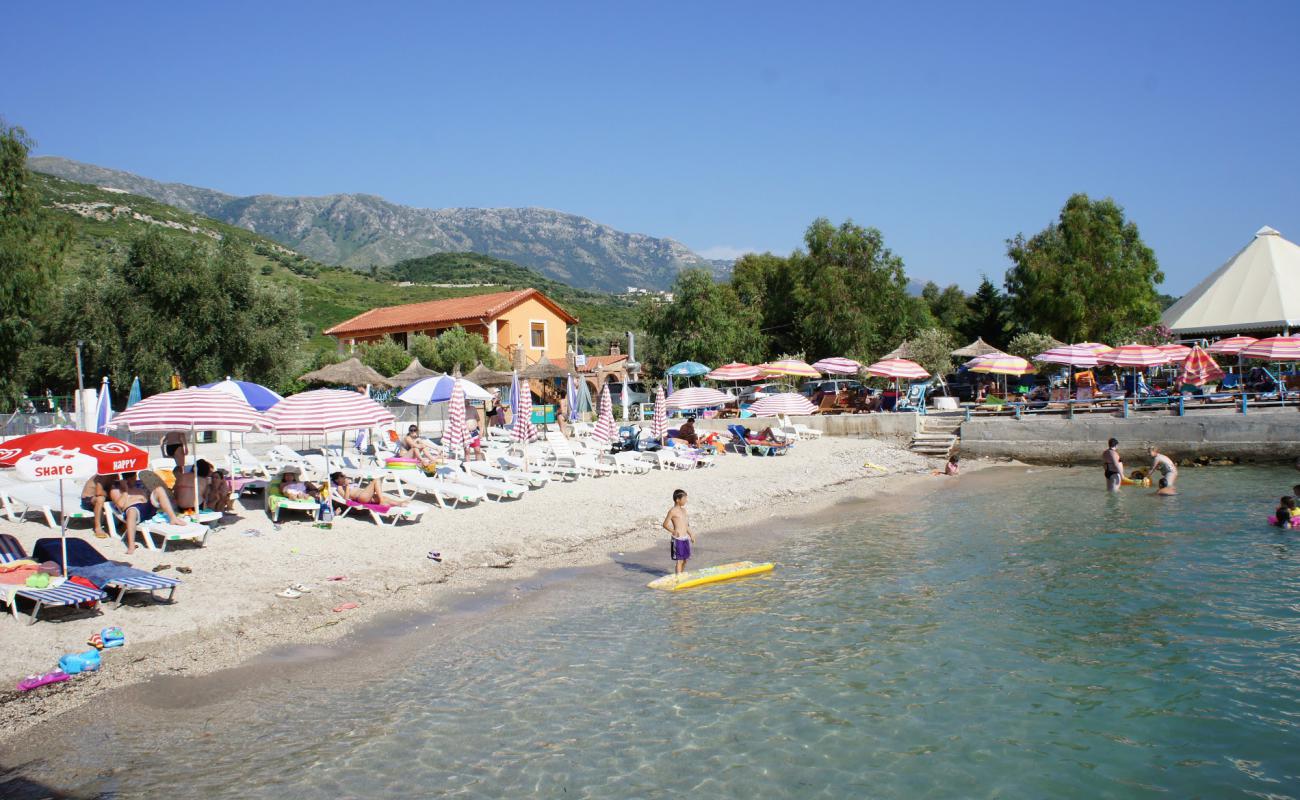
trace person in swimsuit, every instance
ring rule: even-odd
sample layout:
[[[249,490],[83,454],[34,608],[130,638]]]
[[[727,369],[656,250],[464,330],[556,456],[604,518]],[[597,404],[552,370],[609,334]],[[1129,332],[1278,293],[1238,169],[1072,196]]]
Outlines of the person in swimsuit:
[[[1293,497],[1289,496],[1283,496],[1280,500],[1279,506],[1275,511],[1275,526],[1286,529],[1291,527],[1291,520],[1295,513],[1295,501]]]
[[[230,496],[231,488],[229,483],[214,469],[212,464],[204,459],[197,459],[194,471],[183,473],[177,476],[173,490],[177,505],[183,509],[208,509],[225,513],[230,510],[231,505]]]
[[[171,524],[183,524],[172,505],[165,488],[158,486],[151,492],[139,481],[136,473],[124,473],[122,477],[109,491],[109,498],[117,508],[123,512],[127,527],[126,535],[127,553],[132,554],[135,548],[136,532],[138,524],[152,519],[159,508],[163,511]]]
[[[676,575],[684,572],[691,554],[692,544],[696,541],[688,523],[686,508],[687,494],[685,490],[678,489],[673,492],[673,504],[661,526],[670,533],[670,556],[674,563]]]
[[[427,443],[420,437],[418,426],[413,424],[408,427],[408,431],[401,441],[401,457],[416,459],[426,466],[436,463],[436,456]]]
[[[103,520],[104,504],[107,500],[109,490],[113,484],[112,478],[95,475],[83,487],[80,501],[82,509],[93,513],[93,531],[96,538],[107,538],[108,534],[103,529]]]
[[[164,435],[161,442],[161,448],[165,457],[173,459],[175,463],[174,474],[178,475],[184,472],[186,457],[188,452],[185,432],[172,431]]]
[[[356,502],[387,506],[408,506],[408,501],[388,497],[381,492],[378,480],[372,480],[366,487],[352,486],[344,472],[335,472],[330,477],[333,490],[340,497]]]
[[[1108,447],[1103,454],[1103,465],[1108,491],[1113,492],[1118,492],[1121,486],[1124,470],[1122,459],[1117,449],[1119,443],[1116,438],[1109,438]]]
[[[1148,449],[1148,451],[1153,460],[1151,471],[1159,470],[1163,476],[1162,483],[1167,481],[1168,487],[1173,489],[1178,473],[1176,466],[1169,457],[1160,453],[1155,445],[1151,445]]]
[[[1177,494],[1176,490],[1170,485],[1168,479],[1163,477],[1159,479],[1158,490],[1153,494],[1156,496],[1173,496]]]

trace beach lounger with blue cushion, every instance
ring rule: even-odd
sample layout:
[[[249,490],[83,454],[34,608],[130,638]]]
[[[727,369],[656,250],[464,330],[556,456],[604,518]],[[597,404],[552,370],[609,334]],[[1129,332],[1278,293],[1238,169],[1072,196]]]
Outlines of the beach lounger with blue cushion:
[[[102,600],[107,596],[103,590],[64,581],[60,578],[58,584],[45,589],[36,589],[23,586],[0,585],[0,596],[8,605],[15,619],[19,617],[17,598],[32,601],[33,607],[28,616],[28,624],[35,623],[41,610],[48,608],[74,606],[88,602]],[[0,563],[10,563],[29,558],[22,546],[11,534],[0,534]]]
[[[148,592],[154,601],[169,603],[173,601],[175,589],[180,580],[137,569],[123,563],[110,561],[96,550],[90,543],[78,538],[68,538],[66,542],[68,574],[86,578],[106,590],[118,590],[114,603],[120,607],[127,592]],[[51,537],[37,540],[33,549],[34,558],[41,561],[53,561],[63,567],[61,539]],[[155,593],[164,590],[168,591],[166,597],[160,601]]]
[[[211,529],[208,523],[220,520],[221,516],[220,512],[201,510],[193,517],[195,521],[177,525],[167,522],[164,516],[158,515],[148,520],[142,520],[137,523],[137,532],[141,534],[146,549],[158,549],[165,552],[169,544],[184,540],[202,548]],[[106,516],[109,533],[126,544],[126,528],[125,513],[112,503],[105,503],[105,510],[110,512]],[[157,546],[154,541],[155,535],[161,541]]]

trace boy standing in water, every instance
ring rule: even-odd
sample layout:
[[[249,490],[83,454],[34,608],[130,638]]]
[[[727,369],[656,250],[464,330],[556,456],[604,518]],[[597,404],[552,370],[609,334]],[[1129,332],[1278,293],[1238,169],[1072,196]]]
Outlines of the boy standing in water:
[[[686,508],[687,494],[685,490],[677,489],[673,494],[674,504],[668,513],[663,523],[662,527],[670,533],[670,555],[675,564],[675,574],[680,574],[685,571],[686,565],[691,555],[691,546],[694,542],[694,536],[688,524]]]

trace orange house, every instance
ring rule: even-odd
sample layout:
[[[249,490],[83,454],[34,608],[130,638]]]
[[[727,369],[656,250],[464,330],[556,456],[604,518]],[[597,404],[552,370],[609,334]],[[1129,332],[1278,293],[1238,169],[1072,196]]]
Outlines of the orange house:
[[[527,363],[534,363],[544,358],[565,358],[569,324],[577,324],[579,320],[537,289],[518,290],[377,308],[365,312],[325,330],[325,334],[335,338],[350,351],[359,343],[376,342],[387,336],[407,347],[410,337],[417,333],[435,336],[458,325],[467,331],[479,334],[503,356],[511,358],[516,348],[522,348]]]

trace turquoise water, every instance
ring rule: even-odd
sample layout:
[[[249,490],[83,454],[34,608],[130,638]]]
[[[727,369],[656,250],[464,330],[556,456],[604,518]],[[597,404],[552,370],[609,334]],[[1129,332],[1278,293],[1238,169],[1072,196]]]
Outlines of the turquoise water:
[[[778,560],[776,573],[676,594],[650,592],[643,567],[664,567],[664,553],[633,555],[570,588],[551,589],[528,612],[480,621],[403,657],[373,680],[335,690],[280,680],[248,692],[238,713],[216,707],[203,725],[170,730],[164,721],[107,724],[103,744],[31,769],[47,783],[91,795],[195,797],[656,797],[688,792],[710,797],[1300,797],[1300,536],[1259,523],[1296,475],[1287,469],[1184,470],[1177,499],[1156,499],[1143,489],[1106,497],[1098,470],[1007,472],[941,480],[902,510],[883,513],[867,503],[848,506],[748,555]],[[700,562],[737,554],[702,539]],[[67,782],[73,768],[96,777]]]

